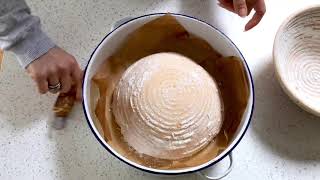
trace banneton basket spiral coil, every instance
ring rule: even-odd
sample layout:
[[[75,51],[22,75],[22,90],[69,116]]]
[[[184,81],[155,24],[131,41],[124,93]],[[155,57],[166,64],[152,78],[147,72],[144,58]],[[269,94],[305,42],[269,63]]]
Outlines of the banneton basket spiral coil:
[[[173,53],[159,53],[143,58],[129,67],[122,77],[113,95],[113,110],[116,120],[127,143],[140,153],[148,155],[157,158],[175,160],[189,157],[202,149],[219,133],[222,123],[222,106],[217,85],[211,77],[201,66],[181,55]]]
[[[287,94],[300,106],[304,109],[320,117],[320,6],[305,9],[294,14],[288,18],[280,27],[276,36],[274,44],[274,60],[276,72],[280,83]]]

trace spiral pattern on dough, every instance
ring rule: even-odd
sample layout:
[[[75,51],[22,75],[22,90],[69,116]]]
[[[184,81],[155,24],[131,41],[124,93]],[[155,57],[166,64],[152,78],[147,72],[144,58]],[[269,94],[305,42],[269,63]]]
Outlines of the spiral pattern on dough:
[[[280,35],[277,41],[276,60],[279,75],[289,89],[299,100],[303,104],[308,106],[312,109],[314,109],[319,112],[320,110],[320,37],[320,8],[314,8],[309,11],[305,11],[295,16],[289,21],[279,33]]]
[[[160,53],[148,56],[131,65],[125,72],[119,82],[113,94],[113,113],[126,142],[138,152],[144,154],[157,158],[174,160],[188,157],[204,148],[219,132],[222,124],[222,106],[217,85],[211,77],[202,67],[185,57],[174,53]]]

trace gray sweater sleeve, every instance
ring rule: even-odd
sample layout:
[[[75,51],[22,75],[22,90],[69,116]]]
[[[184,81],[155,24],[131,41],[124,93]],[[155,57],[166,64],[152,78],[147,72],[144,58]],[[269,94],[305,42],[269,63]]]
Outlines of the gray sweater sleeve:
[[[15,53],[21,66],[25,68],[33,61],[38,58],[42,55],[49,51],[55,45],[45,33],[41,30],[39,18],[31,15],[30,10],[24,0],[0,0],[0,49],[7,50],[11,51]]]

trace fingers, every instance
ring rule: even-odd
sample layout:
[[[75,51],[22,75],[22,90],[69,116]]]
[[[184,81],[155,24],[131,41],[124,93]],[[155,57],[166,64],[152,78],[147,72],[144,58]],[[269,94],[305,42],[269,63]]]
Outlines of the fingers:
[[[247,3],[246,0],[217,0],[219,1],[218,5],[223,8],[229,11],[237,14],[241,17],[244,17],[248,15],[252,9],[253,6],[256,12],[251,19],[246,25],[245,27],[245,31],[247,31],[251,29],[257,25],[260,22],[264,15],[266,11],[265,3],[264,0],[258,0],[250,1],[249,4],[250,7],[247,7]]]
[[[39,93],[42,94],[44,94],[48,92],[48,81],[44,78],[38,78],[34,81],[36,81]]]
[[[28,72],[36,84],[38,89],[38,91],[40,94],[44,94],[48,92],[48,85],[47,76],[42,72],[41,71],[37,72],[33,72],[32,70],[28,70]]]
[[[241,17],[243,17],[247,16],[248,12],[246,2],[246,0],[233,0],[234,9],[237,14]]]
[[[218,3],[219,6],[231,12],[235,13],[235,11],[233,7],[233,4],[229,2],[221,1],[223,2]]]
[[[74,83],[75,81],[76,93],[76,99],[77,101],[81,101],[82,99],[82,83],[83,75],[83,71],[78,67],[76,71],[75,70],[72,76],[73,78]]]
[[[218,0],[218,4],[232,4],[232,0]]]
[[[72,86],[72,79],[70,74],[65,74],[60,77],[60,81],[62,88],[61,86],[61,91],[59,92],[65,93],[69,92]]]
[[[254,27],[260,22],[264,15],[266,11],[266,7],[264,1],[265,0],[258,0],[257,3],[254,8],[256,12],[253,16],[251,20],[247,23],[245,27],[245,31],[247,31],[253,28]]]
[[[241,17],[244,17],[248,15],[248,9],[246,4],[246,0],[229,0],[231,1],[225,0],[219,0],[219,1],[218,5],[223,8],[229,11],[237,14]]]
[[[263,16],[264,15],[257,12],[253,15],[253,16],[251,20],[247,23],[245,27],[245,31],[248,31],[257,25],[261,20]]]
[[[219,3],[227,3],[229,1],[227,0],[218,0]]]
[[[48,86],[54,86],[60,83],[58,75],[55,73],[54,73],[50,75],[48,79]],[[51,93],[55,94],[59,91],[50,91]]]

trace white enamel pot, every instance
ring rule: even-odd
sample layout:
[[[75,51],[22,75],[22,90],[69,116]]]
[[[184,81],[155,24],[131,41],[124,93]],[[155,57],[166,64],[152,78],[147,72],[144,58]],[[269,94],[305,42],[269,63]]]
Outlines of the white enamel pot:
[[[187,31],[196,35],[206,40],[220,53],[224,56],[235,56],[240,57],[244,65],[249,84],[249,93],[250,93],[246,110],[238,127],[236,133],[227,148],[221,153],[218,156],[199,166],[175,170],[164,170],[147,167],[136,163],[119,154],[118,152],[109,145],[99,133],[94,123],[93,119],[94,115],[92,113],[94,112],[90,100],[91,79],[97,71],[100,66],[117,48],[123,41],[127,35],[144,24],[165,14],[166,13],[159,13],[155,14],[149,14],[134,18],[126,18],[115,23],[110,33],[106,35],[93,52],[91,56],[85,71],[83,87],[83,105],[85,114],[90,128],[101,145],[113,155],[123,162],[140,170],[150,173],[160,175],[183,175],[189,173],[194,173],[196,172],[208,179],[219,179],[227,175],[231,171],[233,163],[232,155],[232,151],[238,144],[240,142],[249,126],[253,111],[254,101],[254,90],[252,77],[248,66],[243,56],[240,51],[232,41],[224,34],[213,26],[207,23],[190,16],[178,14],[172,14],[187,30]],[[214,176],[206,174],[217,165],[217,163],[227,156],[230,158],[230,164],[224,173]]]

